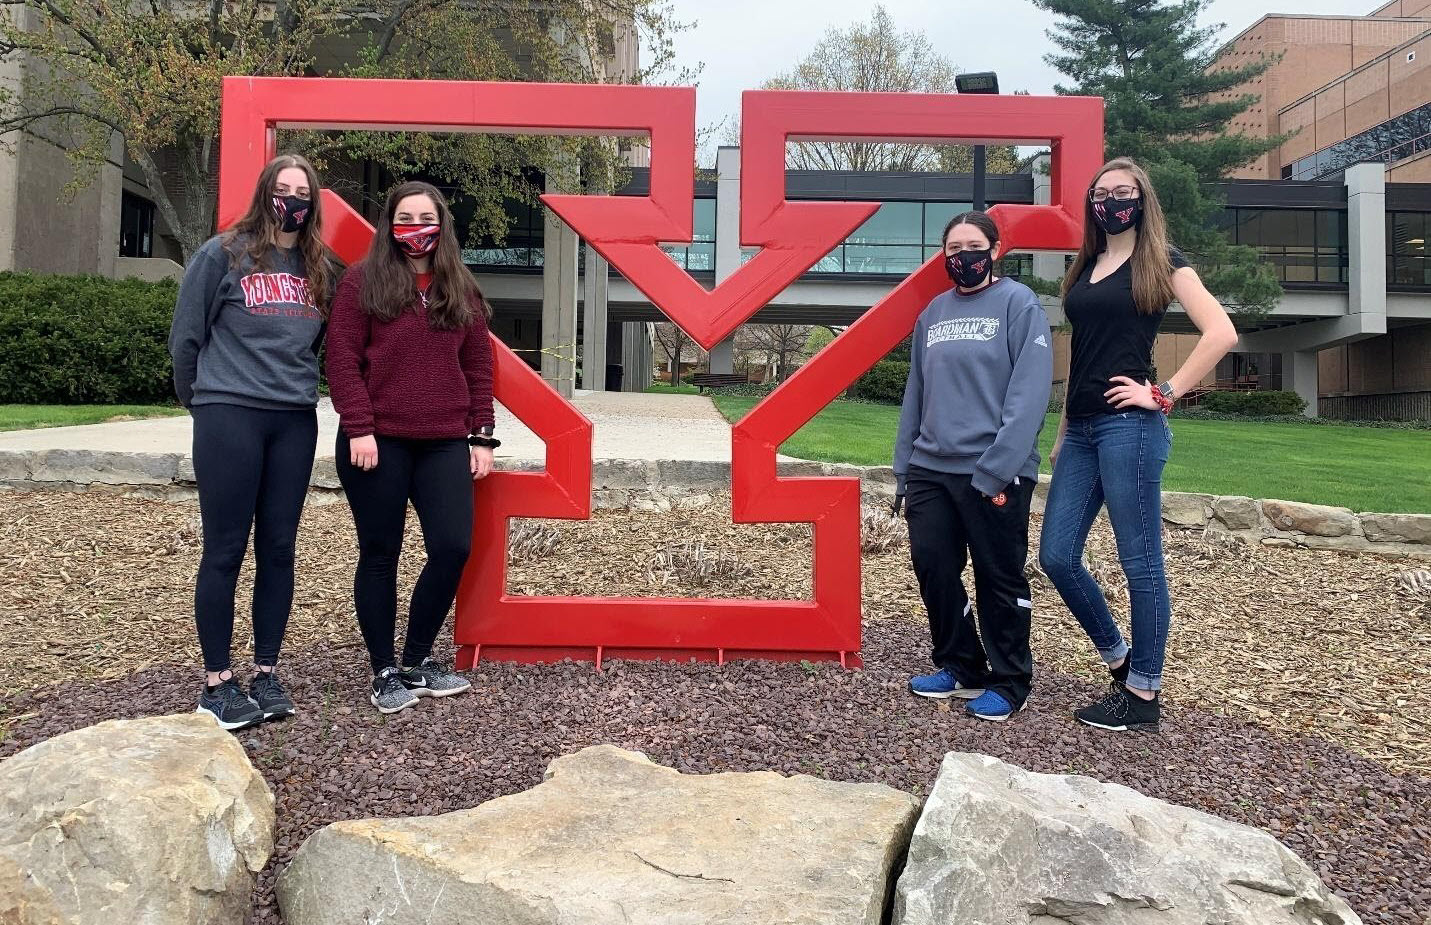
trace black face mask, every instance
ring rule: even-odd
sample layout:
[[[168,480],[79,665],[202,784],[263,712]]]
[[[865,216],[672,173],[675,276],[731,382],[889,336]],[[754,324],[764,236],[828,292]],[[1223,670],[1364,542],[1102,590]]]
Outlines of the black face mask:
[[[1142,214],[1141,198],[1121,199],[1110,197],[1103,201],[1093,203],[1094,222],[1103,230],[1106,235],[1115,236],[1139,225]]]
[[[946,270],[951,280],[961,288],[970,289],[980,286],[991,275],[993,268],[992,249],[965,250],[946,257]]]
[[[286,196],[275,196],[271,197],[274,210],[283,232],[291,233],[300,231],[307,223],[312,211],[312,200],[290,195]]]

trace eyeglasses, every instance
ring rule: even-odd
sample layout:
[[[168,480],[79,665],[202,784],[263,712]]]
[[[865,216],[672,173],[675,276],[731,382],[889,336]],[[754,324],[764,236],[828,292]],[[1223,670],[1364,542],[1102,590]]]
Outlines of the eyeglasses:
[[[1089,199],[1094,203],[1102,202],[1111,197],[1122,200],[1138,198],[1140,192],[1138,187],[1130,185],[1120,185],[1111,189],[1095,188],[1089,191]]]

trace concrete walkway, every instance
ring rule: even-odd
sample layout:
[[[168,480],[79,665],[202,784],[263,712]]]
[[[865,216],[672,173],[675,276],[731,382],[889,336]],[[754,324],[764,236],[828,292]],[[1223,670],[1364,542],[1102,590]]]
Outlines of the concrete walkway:
[[[572,402],[594,425],[593,459],[730,461],[730,426],[708,398],[701,396],[606,392],[579,392]],[[91,451],[189,455],[192,443],[191,418],[185,416],[0,433],[0,451],[87,450]],[[504,408],[497,405],[497,434],[504,444],[497,452],[498,459],[543,460],[544,443]],[[318,456],[332,458],[339,419],[326,398],[319,405]]]

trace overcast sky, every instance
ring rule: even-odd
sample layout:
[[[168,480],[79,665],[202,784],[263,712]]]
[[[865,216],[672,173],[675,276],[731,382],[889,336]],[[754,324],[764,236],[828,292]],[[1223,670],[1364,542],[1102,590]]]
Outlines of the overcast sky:
[[[697,24],[675,39],[679,66],[705,65],[699,78],[698,123],[705,127],[738,114],[741,90],[756,88],[765,79],[790,69],[829,29],[868,19],[873,5],[869,0],[672,0],[678,17]],[[1061,76],[1041,60],[1053,48],[1045,33],[1054,19],[1027,0],[952,3],[947,0],[886,0],[886,8],[901,30],[924,30],[960,71],[996,70],[1002,92],[1025,90],[1035,94],[1050,94]],[[1227,23],[1223,38],[1231,38],[1266,12],[1364,15],[1380,5],[1380,0],[1296,0],[1268,8],[1238,0],[1213,0],[1206,21]]]

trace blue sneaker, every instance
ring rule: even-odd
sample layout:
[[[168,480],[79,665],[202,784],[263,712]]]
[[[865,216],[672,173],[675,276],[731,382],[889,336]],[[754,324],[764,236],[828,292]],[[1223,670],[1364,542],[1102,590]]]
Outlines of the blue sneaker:
[[[1023,709],[1026,704],[1020,706],[1017,711],[1004,697],[989,689],[976,699],[966,705],[965,709],[968,714],[977,718],[990,721],[1001,722],[1006,720],[1014,713]]]
[[[985,693],[982,689],[965,687],[945,668],[931,674],[916,676],[909,683],[910,690],[916,695],[933,699],[947,699],[953,697],[964,699],[974,699]]]

